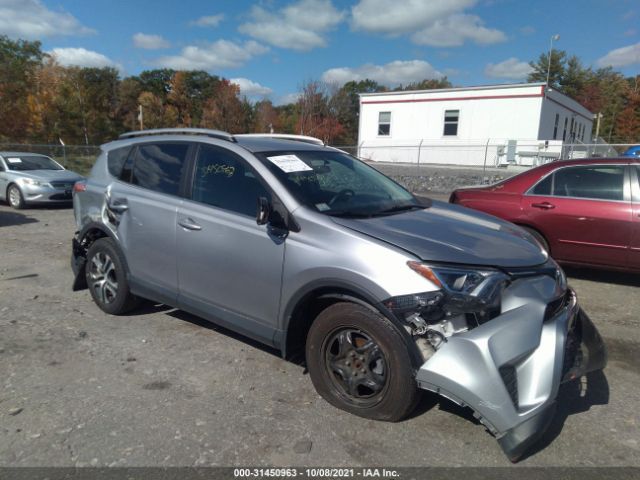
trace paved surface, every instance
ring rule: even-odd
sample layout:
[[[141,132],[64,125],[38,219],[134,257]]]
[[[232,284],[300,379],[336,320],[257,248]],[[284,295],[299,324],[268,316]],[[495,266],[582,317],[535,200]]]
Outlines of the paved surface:
[[[277,353],[179,311],[156,306],[125,317],[106,316],[93,304],[87,291],[72,294],[69,254],[74,225],[71,209],[32,209],[18,213],[0,205],[0,466],[51,466],[97,465],[138,466],[200,465],[447,466],[510,466],[495,440],[460,407],[428,395],[413,418],[396,424],[369,421],[335,410],[316,394],[302,367],[282,360]],[[560,413],[539,449],[518,465],[640,465],[639,423],[640,397],[640,276],[573,271],[569,275],[583,306],[600,329],[610,349],[610,364],[603,374],[590,375],[579,391],[577,383],[562,389]]]

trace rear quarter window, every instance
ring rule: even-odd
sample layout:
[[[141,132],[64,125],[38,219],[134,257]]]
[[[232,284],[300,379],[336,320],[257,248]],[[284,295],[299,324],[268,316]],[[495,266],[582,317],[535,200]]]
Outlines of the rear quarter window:
[[[553,174],[550,174],[540,181],[531,189],[530,194],[537,195],[551,195],[552,184]]]
[[[111,175],[119,179],[124,165],[133,147],[129,146],[125,147],[115,149],[108,152],[107,157],[108,170]]]

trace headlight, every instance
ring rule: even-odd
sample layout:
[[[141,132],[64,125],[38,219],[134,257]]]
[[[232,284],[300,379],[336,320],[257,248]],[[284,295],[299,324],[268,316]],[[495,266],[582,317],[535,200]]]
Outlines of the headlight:
[[[406,311],[412,307],[416,310],[433,312],[440,311],[447,315],[466,313],[476,313],[491,309],[499,308],[501,293],[509,281],[509,276],[499,270],[427,265],[420,262],[410,261],[406,264],[417,273],[435,284],[441,290],[415,295],[411,295],[393,298],[387,306],[393,309],[400,309]]]
[[[28,178],[23,178],[22,181],[26,184],[36,186],[41,186],[46,185],[46,183],[34,179]]]

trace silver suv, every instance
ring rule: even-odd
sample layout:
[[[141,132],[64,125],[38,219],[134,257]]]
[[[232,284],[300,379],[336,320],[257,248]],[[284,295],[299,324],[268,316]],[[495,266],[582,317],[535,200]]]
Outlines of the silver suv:
[[[73,241],[74,290],[88,288],[96,304],[108,314],[123,314],[146,298],[188,311],[277,348],[288,358],[302,352],[312,381],[319,394],[334,406],[367,418],[397,422],[411,413],[422,389],[435,392],[469,408],[498,440],[508,457],[515,461],[542,434],[552,417],[560,383],[605,366],[606,350],[593,324],[581,310],[562,270],[529,234],[510,223],[454,205],[418,198],[365,163],[314,138],[278,135],[233,135],[211,130],[169,129],[128,133],[103,147],[88,180],[74,188],[74,210],[78,231]]]

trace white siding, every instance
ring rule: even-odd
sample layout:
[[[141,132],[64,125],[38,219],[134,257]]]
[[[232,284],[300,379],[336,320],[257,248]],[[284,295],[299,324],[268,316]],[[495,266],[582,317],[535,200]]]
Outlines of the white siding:
[[[539,140],[549,140],[553,138],[553,122],[556,113],[560,113],[562,117],[573,116],[577,136],[579,132],[577,120],[584,125],[585,142],[591,133],[590,112],[565,96],[553,91],[545,95],[542,84],[522,84],[516,85],[406,92],[395,92],[360,95],[359,154],[374,160],[401,162],[422,162],[468,164],[482,164],[487,156],[496,163],[502,161],[500,148],[496,147],[493,152],[487,152],[486,144],[517,140],[520,148],[527,151],[527,156],[531,157],[531,152],[540,148]],[[446,110],[459,110],[458,132],[456,136],[444,136],[444,119]],[[390,135],[378,135],[378,120],[380,112],[391,112]],[[562,120],[557,138],[562,139]]]

